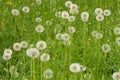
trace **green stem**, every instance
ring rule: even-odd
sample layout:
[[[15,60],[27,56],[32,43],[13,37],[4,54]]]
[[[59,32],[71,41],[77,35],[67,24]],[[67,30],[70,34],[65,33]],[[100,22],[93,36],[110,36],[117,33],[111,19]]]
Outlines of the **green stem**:
[[[32,62],[33,61],[33,80],[35,80],[35,64],[34,63],[35,63],[33,58]]]

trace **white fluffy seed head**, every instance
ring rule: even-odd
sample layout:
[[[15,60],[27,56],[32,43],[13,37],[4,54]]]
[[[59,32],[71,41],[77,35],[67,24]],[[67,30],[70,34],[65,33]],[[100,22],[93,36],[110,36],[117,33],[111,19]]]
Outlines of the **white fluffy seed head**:
[[[105,9],[103,13],[104,15],[105,16],[110,16],[111,15],[111,11],[107,9],[106,10]]]
[[[44,31],[44,27],[41,25],[37,25],[35,29],[36,32],[41,33]]]
[[[71,9],[74,11],[78,10],[78,6],[75,4],[71,4],[70,6],[70,10]]]
[[[13,50],[16,51],[20,51],[21,49],[22,48],[20,43],[14,43],[13,46]]]
[[[95,10],[95,14],[98,15],[102,15],[103,11],[102,8],[96,8]]]
[[[55,16],[59,18],[62,17],[62,12],[61,11],[57,11],[55,14]]]
[[[68,28],[68,32],[72,34],[76,32],[76,31],[75,27],[71,26],[69,27]]]
[[[102,33],[97,33],[96,36],[97,39],[102,39],[103,37]]]
[[[53,77],[53,71],[51,69],[47,69],[43,72],[43,76],[48,79]]]
[[[36,0],[36,3],[37,5],[41,5],[42,1],[43,0]]]
[[[10,49],[5,49],[4,52],[4,54],[8,54],[12,55],[12,50]]]
[[[30,11],[29,7],[28,6],[24,6],[22,9],[23,12],[25,13],[29,13]]]
[[[88,19],[89,17],[89,13],[87,12],[82,12],[81,14],[81,18],[84,19]]]
[[[64,33],[63,35],[62,33],[62,40],[66,41],[70,40],[70,35],[68,33]]]
[[[91,80],[92,79],[92,75],[88,73],[86,74],[84,74],[84,79]]]
[[[103,21],[104,20],[104,16],[102,15],[97,15],[96,18],[97,21]]]
[[[102,46],[102,50],[105,54],[106,53],[110,52],[111,48],[109,44],[103,44]]]
[[[80,72],[81,68],[80,70],[80,65],[77,63],[73,63],[69,66],[71,67],[69,68],[71,72],[76,73]]]
[[[13,16],[18,16],[20,13],[18,9],[12,9],[12,11],[11,12]]]
[[[93,36],[91,37],[96,37],[98,33],[98,31],[94,30],[93,30],[91,34]]]
[[[120,80],[120,72],[114,72],[112,76],[113,80]]]
[[[43,53],[40,58],[42,60],[40,61],[46,62],[50,60],[50,55],[47,53]]]
[[[78,14],[80,12],[77,10],[70,9],[69,12],[71,14]]]
[[[75,22],[75,16],[69,16],[68,19],[69,22]]]
[[[42,18],[40,17],[38,17],[34,20],[37,22],[42,22]]]
[[[37,58],[40,54],[39,50],[35,48],[29,48],[29,50],[28,48],[26,52],[27,56],[28,56],[32,58]]]
[[[27,48],[28,46],[28,45],[27,41],[21,41],[21,43],[20,43],[22,48]]]
[[[61,25],[57,24],[54,29],[54,33],[60,33],[62,29]]]
[[[56,37],[57,40],[61,40],[62,38],[62,34],[61,33],[57,33],[56,36]]]
[[[68,19],[69,15],[70,14],[66,11],[62,11],[62,18],[64,19]]]
[[[9,54],[3,54],[3,59],[6,60],[10,60],[11,59],[11,55]]]
[[[119,33],[120,35],[120,27],[115,27],[114,30],[114,34],[118,35]]]
[[[47,20],[46,23],[46,25],[49,25],[47,26],[52,25],[52,21],[51,20]]]
[[[120,37],[118,37],[116,38],[116,42],[120,47]]]
[[[65,4],[65,6],[71,8],[69,7],[73,4],[72,3],[71,1],[66,1]]]
[[[48,44],[44,41],[38,41],[36,45],[36,47],[40,50],[42,50],[46,49],[47,45]]]

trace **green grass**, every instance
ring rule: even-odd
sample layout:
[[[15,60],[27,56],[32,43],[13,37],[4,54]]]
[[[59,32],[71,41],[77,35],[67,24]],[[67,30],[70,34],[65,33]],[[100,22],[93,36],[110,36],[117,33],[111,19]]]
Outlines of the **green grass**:
[[[5,72],[4,68],[8,68],[12,65],[15,65],[18,70],[19,74],[18,78],[14,79],[14,78],[10,80],[24,80],[25,77],[29,80],[46,80],[43,76],[43,71],[49,68],[53,70],[54,74],[54,76],[50,79],[48,80],[87,80],[83,78],[84,74],[88,73],[92,75],[92,80],[112,80],[112,76],[113,72],[119,71],[120,67],[120,47],[116,44],[115,39],[120,35],[116,36],[113,31],[116,26],[120,27],[120,13],[119,15],[120,1],[118,0],[69,0],[71,1],[79,6],[79,12],[76,16],[76,21],[73,23],[69,23],[68,21],[58,18],[55,17],[55,12],[58,11],[68,10],[68,8],[66,8],[64,4],[67,0],[42,0],[42,4],[40,6],[36,5],[32,5],[30,4],[35,3],[35,0],[4,0],[0,1],[0,80],[5,80],[5,78],[10,78],[11,76]],[[5,48],[10,48],[12,49],[12,47],[15,42],[20,42],[22,41],[25,40],[30,44],[36,45],[37,41],[42,40],[46,41],[48,46],[45,50],[41,52],[41,55],[44,51],[45,52],[50,54],[51,58],[49,62],[40,62],[39,58],[32,61],[31,60],[26,54],[26,49],[22,49],[21,51],[17,52],[13,51],[12,58],[8,61],[3,60],[2,56]],[[75,26],[76,30],[75,34],[71,35],[71,45],[69,46],[64,46],[61,41],[56,40],[54,30],[57,24],[61,25],[62,29],[61,33],[63,33],[67,32],[67,28],[70,26]],[[111,11],[111,16],[107,17],[105,17],[104,21],[100,22],[96,21],[94,11],[96,7],[99,7],[103,9],[110,9]],[[75,63],[76,62],[87,67],[86,71],[77,73],[75,74],[71,72],[70,73],[69,67],[71,63]],[[88,11],[90,15],[89,21],[85,23],[84,24],[81,20],[80,15],[83,11]],[[91,36],[91,31],[96,30],[102,33],[103,33],[103,38],[99,40],[97,40]],[[111,48],[111,50],[105,57],[105,53],[102,52],[101,48],[102,44],[106,44],[106,43],[110,44]],[[44,26],[45,30],[44,32],[39,34],[35,30],[36,25],[39,25],[37,24],[41,24]],[[11,15],[11,11],[14,7],[20,11],[20,15],[15,17]],[[21,11],[23,10],[21,10],[23,6],[29,6],[30,10],[30,13],[26,14]],[[33,64],[34,66],[34,71],[32,74],[34,74],[36,79],[32,79],[31,74],[31,64],[33,68]],[[35,20],[36,17],[40,17],[44,20],[40,23],[36,23]],[[48,20],[52,20],[52,26],[48,26],[44,23]],[[13,4],[9,5],[8,6],[7,2],[11,2]],[[6,79],[9,80],[11,79]]]

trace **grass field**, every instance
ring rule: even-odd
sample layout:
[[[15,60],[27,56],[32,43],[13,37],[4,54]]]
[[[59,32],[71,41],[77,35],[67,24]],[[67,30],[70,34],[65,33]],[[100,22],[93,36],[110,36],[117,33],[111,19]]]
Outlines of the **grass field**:
[[[113,73],[115,72],[119,72],[120,68],[120,40],[116,43],[116,38],[120,38],[120,29],[118,29],[118,34],[115,33],[115,28],[118,27],[120,28],[120,0],[70,0],[70,1],[78,6],[78,11],[80,11],[76,14],[70,14],[69,12],[69,8],[65,6],[65,4],[67,0],[42,0],[40,4],[36,3],[36,0],[0,0],[0,80],[56,80],[120,80],[120,74],[115,78],[117,79],[113,79]],[[96,18],[95,10],[96,8],[100,8],[103,10],[107,9],[110,10],[111,14],[110,16],[104,16],[104,20],[102,21],[97,21]],[[71,16],[75,16],[75,20],[74,22],[70,22],[66,19],[60,18],[55,15],[58,11],[62,12],[63,11],[67,11]],[[74,63],[76,63],[86,67],[86,69],[82,71],[76,72],[70,70],[70,65]],[[35,58],[33,58],[28,55],[26,51],[31,48],[34,48],[38,50],[39,50],[40,54]],[[26,48],[22,48],[18,51],[13,48],[14,43],[21,43],[21,41],[26,41],[28,44]],[[5,49],[10,49],[12,50],[12,54],[10,59],[6,61],[3,57],[4,53],[5,53]],[[61,35],[68,34],[70,38],[69,40],[60,40],[56,39],[56,34],[57,34],[60,33]],[[85,11],[89,13],[89,18],[87,22],[83,22],[81,19],[81,13]],[[38,49],[36,45],[38,41],[45,41],[46,45],[45,49]],[[97,31],[102,34],[103,37],[100,39],[98,39],[92,36],[92,31]],[[102,46],[105,44],[109,44],[110,48],[110,51],[106,52],[102,51]],[[43,32],[38,32],[35,30],[37,25],[41,25],[45,28]],[[47,53],[49,57],[47,61],[42,61],[40,57],[45,53]],[[76,30],[74,34],[69,33],[68,28],[68,27],[73,26]],[[11,11],[16,8],[19,12],[19,15],[15,16]],[[30,7],[29,8],[29,13],[25,13],[22,9],[26,6]],[[45,70],[49,70],[48,69],[52,72],[51,73],[45,74]],[[39,21],[36,21],[36,18],[40,18],[43,20]],[[11,73],[10,69],[12,65],[12,71]],[[30,56],[35,56],[34,54]],[[64,38],[68,38],[68,35],[67,37]],[[15,47],[18,48],[19,46]],[[43,46],[45,45],[40,45]]]

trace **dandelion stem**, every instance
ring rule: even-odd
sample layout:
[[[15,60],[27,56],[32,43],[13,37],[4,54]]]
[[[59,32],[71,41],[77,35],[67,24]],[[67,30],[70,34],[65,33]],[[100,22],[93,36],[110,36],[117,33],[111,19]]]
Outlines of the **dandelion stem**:
[[[41,80],[42,80],[42,61],[41,64],[41,68],[40,66],[41,72]]]
[[[33,64],[33,80],[35,80],[35,64],[33,63],[35,63],[34,59],[32,60]]]

